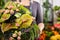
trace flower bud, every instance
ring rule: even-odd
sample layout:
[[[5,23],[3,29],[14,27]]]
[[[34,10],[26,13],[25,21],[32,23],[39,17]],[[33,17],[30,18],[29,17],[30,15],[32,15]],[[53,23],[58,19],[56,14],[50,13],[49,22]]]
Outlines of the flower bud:
[[[15,33],[11,36],[13,37],[17,37],[17,34]]]
[[[10,14],[14,14],[14,11],[12,10],[10,10]]]
[[[10,37],[9,40],[13,40],[13,37]]]
[[[20,40],[21,39],[19,35],[17,38],[17,40]]]
[[[16,26],[20,26],[17,22],[16,25]]]
[[[19,9],[16,9],[16,11],[19,11]]]
[[[15,8],[11,5],[6,8],[10,9]]]
[[[21,31],[19,31],[18,34],[18,36],[21,36]]]
[[[8,11],[10,10],[5,10],[4,14],[5,12],[5,14],[10,12]]]

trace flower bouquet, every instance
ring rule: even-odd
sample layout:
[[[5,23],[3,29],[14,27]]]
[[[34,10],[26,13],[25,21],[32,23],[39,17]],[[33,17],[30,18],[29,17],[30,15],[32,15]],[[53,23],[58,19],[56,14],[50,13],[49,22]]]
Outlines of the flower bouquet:
[[[0,9],[0,25],[1,31],[3,34],[4,40],[33,40],[38,37],[39,28],[38,27],[35,22],[34,24],[33,21],[35,18],[31,16],[31,12],[26,8],[22,5],[16,2],[8,1],[10,2],[8,2],[5,4],[3,9]],[[0,35],[1,35],[1,34],[0,33]]]

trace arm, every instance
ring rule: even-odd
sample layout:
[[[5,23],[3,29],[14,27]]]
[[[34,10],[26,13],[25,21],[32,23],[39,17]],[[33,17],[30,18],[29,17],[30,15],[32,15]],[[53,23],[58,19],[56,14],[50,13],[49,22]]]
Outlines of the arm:
[[[41,4],[37,3],[37,23],[40,24],[38,23],[43,23],[43,13],[41,13],[41,10],[40,5]]]
[[[38,2],[37,7],[37,21],[40,31],[41,34],[42,32],[43,28],[44,30],[43,18],[43,14],[41,13],[40,4]]]

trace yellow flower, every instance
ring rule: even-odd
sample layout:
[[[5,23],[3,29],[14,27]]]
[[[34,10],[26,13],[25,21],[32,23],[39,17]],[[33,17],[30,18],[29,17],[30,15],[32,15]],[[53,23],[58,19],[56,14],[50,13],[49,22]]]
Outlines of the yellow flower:
[[[28,28],[31,24],[33,20],[32,16],[31,16],[28,14],[23,14],[20,18],[15,21],[19,24],[20,24],[20,28]]]
[[[49,39],[52,40],[60,40],[60,35],[56,35],[54,36],[53,36]]]
[[[17,7],[16,6],[14,2],[10,1],[6,3],[4,7],[4,8],[13,9],[11,10],[16,10]]]
[[[18,28],[17,25],[16,27],[14,23],[10,24],[12,23],[2,23],[1,28],[1,29],[3,33],[11,29],[17,29]]]

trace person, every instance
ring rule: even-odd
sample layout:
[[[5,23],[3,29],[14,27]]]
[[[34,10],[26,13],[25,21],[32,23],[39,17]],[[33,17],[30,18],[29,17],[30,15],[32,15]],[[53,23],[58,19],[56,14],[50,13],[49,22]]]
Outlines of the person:
[[[41,13],[40,5],[38,1],[39,0],[31,0],[31,7],[30,5],[31,8],[32,16],[35,17],[35,22],[33,23],[37,23],[40,29],[40,33],[42,33],[42,31],[44,28],[43,17],[43,15]]]

